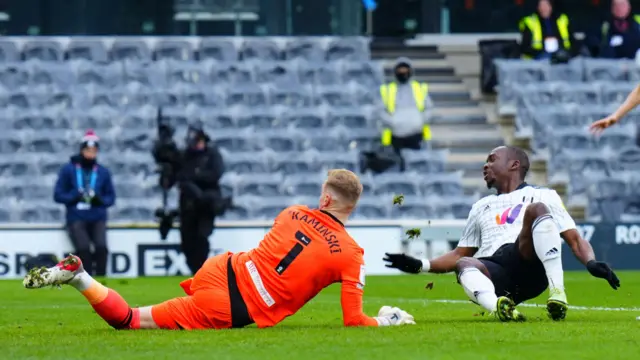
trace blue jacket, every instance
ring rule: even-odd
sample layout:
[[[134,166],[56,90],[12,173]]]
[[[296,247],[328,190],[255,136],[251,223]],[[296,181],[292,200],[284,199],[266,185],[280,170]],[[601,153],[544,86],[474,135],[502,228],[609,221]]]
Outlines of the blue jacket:
[[[77,177],[77,169],[80,169],[83,183],[90,181],[92,170],[84,169],[79,168],[80,157],[78,155],[71,157],[70,162],[66,164],[61,168],[55,185],[54,194],[54,198],[55,202],[66,205],[66,217],[67,223],[78,221],[86,221],[90,222],[107,220],[107,208],[113,205],[116,197],[110,173],[107,168],[97,164],[94,194],[102,200],[102,205],[93,205],[86,209],[78,208],[78,204],[81,198],[80,188]]]

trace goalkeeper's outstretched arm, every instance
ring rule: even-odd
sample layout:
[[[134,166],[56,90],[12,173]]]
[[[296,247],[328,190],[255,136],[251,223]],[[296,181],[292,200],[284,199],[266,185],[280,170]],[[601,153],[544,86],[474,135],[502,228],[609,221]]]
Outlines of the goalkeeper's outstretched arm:
[[[343,314],[343,322],[346,327],[367,326],[377,327],[386,326],[395,326],[411,324],[415,324],[413,316],[402,310],[396,307],[384,306],[380,309],[377,317],[371,317],[366,315],[363,311],[363,289],[364,285],[362,283],[349,280],[342,280],[342,289],[341,302]]]

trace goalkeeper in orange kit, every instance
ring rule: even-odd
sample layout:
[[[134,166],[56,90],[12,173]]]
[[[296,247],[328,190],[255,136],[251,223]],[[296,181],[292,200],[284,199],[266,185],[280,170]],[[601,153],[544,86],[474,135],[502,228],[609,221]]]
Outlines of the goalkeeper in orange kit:
[[[188,296],[175,298],[153,306],[131,308],[117,292],[102,285],[85,272],[78,257],[71,255],[52,268],[30,271],[23,281],[26,288],[40,288],[52,285],[67,284],[79,290],[103,319],[115,329],[212,329],[239,328],[254,323],[261,328],[274,326],[289,316],[294,314],[324,288],[334,283],[340,282],[344,326],[381,326],[415,324],[413,317],[401,309],[383,306],[377,317],[369,317],[362,312],[363,290],[365,283],[365,269],[362,250],[344,229],[344,224],[354,209],[362,191],[362,186],[357,176],[348,170],[331,170],[323,186],[318,210],[303,206],[291,206],[277,216],[271,229],[256,248],[247,252],[222,254],[208,259],[194,277],[180,283]]]

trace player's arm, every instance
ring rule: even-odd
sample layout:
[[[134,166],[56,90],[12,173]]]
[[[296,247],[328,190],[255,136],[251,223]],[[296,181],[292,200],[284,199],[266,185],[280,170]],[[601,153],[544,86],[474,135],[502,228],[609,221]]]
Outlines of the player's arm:
[[[360,256],[355,256],[361,261],[353,261],[346,265],[342,273],[341,303],[343,315],[343,322],[346,327],[367,326],[384,326],[410,324],[415,324],[412,316],[405,312],[397,308],[391,308],[386,306],[381,309],[377,317],[371,317],[366,315],[363,311],[363,301],[365,278],[365,269],[361,254]]]
[[[559,195],[553,190],[550,200],[547,205],[553,217],[556,221],[560,234],[563,239],[571,249],[573,253],[580,262],[585,265],[592,276],[606,279],[615,290],[620,286],[620,282],[613,270],[604,262],[597,261],[592,247],[589,242],[582,238],[573,219],[566,210]]]
[[[570,248],[578,260],[586,266],[590,261],[595,261],[595,255],[592,247],[589,242],[583,239],[577,229],[570,229],[560,233],[561,236]]]
[[[455,271],[456,263],[461,257],[471,257],[477,252],[481,242],[481,230],[477,220],[477,211],[474,205],[471,211],[468,218],[461,238],[456,248],[449,252],[434,259],[417,259],[405,254],[389,254],[388,252],[383,260],[387,262],[386,267],[395,268],[407,273],[412,273],[416,274],[421,272],[444,273]]]
[[[618,108],[615,112],[608,116],[595,122],[590,126],[590,130],[595,133],[599,133],[610,126],[620,121],[621,117],[622,118],[640,104],[640,84],[634,90],[629,93],[625,101]]]

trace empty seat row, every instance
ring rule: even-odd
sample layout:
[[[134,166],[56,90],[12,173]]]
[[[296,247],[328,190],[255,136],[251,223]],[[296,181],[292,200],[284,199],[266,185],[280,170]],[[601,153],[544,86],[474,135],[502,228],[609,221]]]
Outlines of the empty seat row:
[[[516,84],[529,84],[535,82],[555,81],[570,82],[619,81],[635,81],[640,80],[640,71],[633,60],[619,59],[599,59],[578,57],[573,59],[568,64],[552,64],[548,61],[507,60],[503,59],[495,60],[499,84],[509,86]]]
[[[35,37],[30,39],[5,37],[0,42],[0,61],[11,62],[33,59],[58,62],[70,59],[83,59],[98,62],[120,61],[126,59],[145,61],[168,59],[187,61],[209,59],[221,61],[236,61],[298,59],[321,62],[342,59],[362,60],[370,57],[367,39],[360,37],[346,38],[314,37],[306,38],[279,38],[259,37],[237,38],[212,37],[206,38],[57,38]]]
[[[0,84],[9,89],[24,85],[55,85],[61,88],[75,87],[76,85],[93,84],[101,85],[107,88],[132,82],[136,82],[152,86],[166,86],[180,84],[218,85],[223,84],[265,84],[269,83],[284,84],[339,84],[355,82],[368,86],[381,85],[384,77],[381,64],[372,60],[354,61],[338,61],[327,63],[289,62],[225,63],[206,61],[195,63],[184,63],[168,60],[158,61],[147,64],[130,61],[106,64],[95,64],[80,59],[63,63],[49,63],[35,60],[21,63],[0,63]]]
[[[560,104],[594,105],[599,104],[618,104],[622,102],[635,87],[635,83],[628,82],[616,83],[603,82],[583,83],[573,84],[553,81],[526,85],[514,90],[522,101],[527,102],[534,106],[542,106]]]
[[[182,86],[175,87],[169,90],[162,90],[136,86],[126,86],[108,90],[102,89],[78,87],[70,91],[44,88],[16,89],[12,91],[0,91],[0,105],[5,108],[30,109],[45,109],[52,112],[61,109],[79,109],[86,110],[94,106],[107,106],[115,109],[134,110],[147,105],[157,107],[177,107],[181,109],[190,106],[213,108],[223,108],[236,106],[265,107],[279,106],[290,108],[299,108],[323,106],[341,107],[339,108],[379,105],[379,96],[369,88],[353,83],[349,85],[337,86],[333,85],[321,86],[272,86],[248,85],[225,88],[213,88]]]
[[[298,195],[305,196],[318,196],[322,185],[326,178],[326,173],[295,174],[271,173],[257,177],[252,174],[230,173],[221,179],[221,185],[226,193],[236,196],[250,195],[255,196],[294,196]],[[435,195],[440,196],[463,196],[462,179],[462,173],[455,172],[453,173],[435,173],[428,176],[423,176],[418,173],[406,173],[400,178],[397,173],[382,174],[372,177],[362,176],[363,194],[376,195],[403,194],[409,196]]]
[[[403,206],[393,206],[391,197],[384,201],[379,197],[364,197],[360,199],[353,216],[354,219],[404,218],[409,219],[450,219],[466,217],[475,199],[471,197],[464,196],[443,198],[435,196],[423,197],[408,198]],[[318,207],[318,197],[299,197],[291,198],[252,196],[248,195],[237,198],[234,203],[237,207],[224,216],[229,219],[241,219],[252,218],[268,220],[274,218],[283,208],[295,204],[300,204],[314,207]]]

